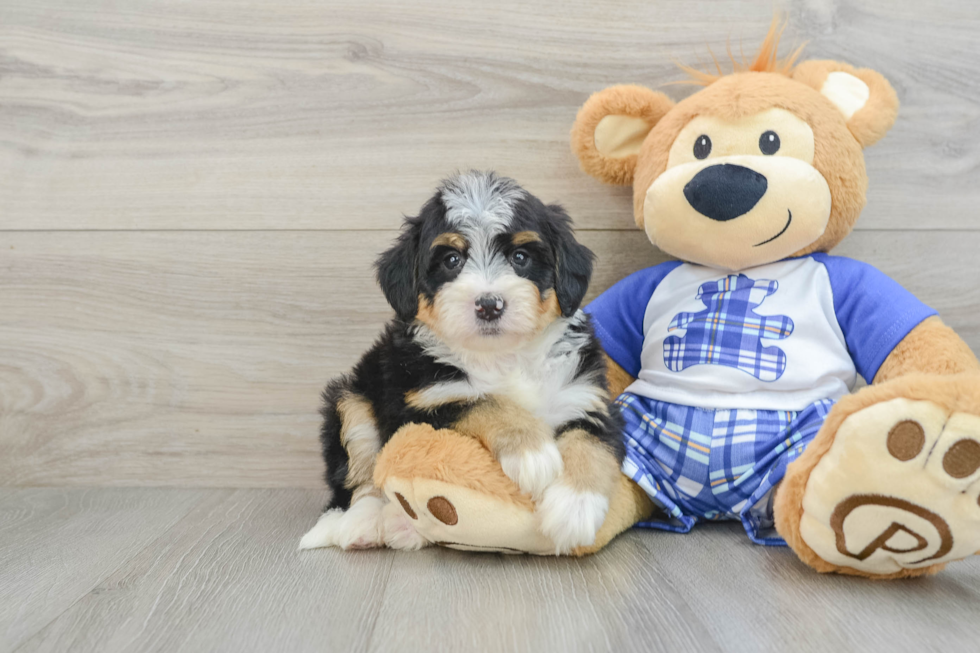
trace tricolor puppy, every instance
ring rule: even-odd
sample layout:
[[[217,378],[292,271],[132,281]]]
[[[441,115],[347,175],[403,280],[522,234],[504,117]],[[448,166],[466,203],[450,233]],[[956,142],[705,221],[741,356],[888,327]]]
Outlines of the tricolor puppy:
[[[427,544],[413,529],[400,504],[387,502],[372,480],[376,455],[395,432],[410,423],[427,423],[438,429],[449,428],[478,439],[498,458],[505,473],[535,499],[542,529],[561,553],[592,542],[605,517],[623,456],[619,411],[610,411],[603,354],[586,315],[578,310],[590,280],[593,254],[574,239],[570,218],[558,205],[546,205],[509,179],[489,173],[472,172],[448,178],[416,217],[408,218],[400,238],[377,262],[378,281],[397,315],[351,373],[333,381],[325,390],[321,439],[332,500],[325,514],[300,544],[304,549],[321,546],[418,548]]]

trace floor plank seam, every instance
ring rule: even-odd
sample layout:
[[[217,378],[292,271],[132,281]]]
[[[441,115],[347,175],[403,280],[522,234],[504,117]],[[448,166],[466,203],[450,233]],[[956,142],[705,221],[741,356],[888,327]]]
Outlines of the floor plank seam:
[[[639,541],[650,556],[651,565],[657,575],[670,589],[673,595],[672,602],[679,601],[687,611],[690,618],[694,620],[699,629],[690,629],[691,634],[695,636],[699,633],[708,637],[715,647],[715,651],[721,653],[726,650],[725,643],[718,640],[711,632],[706,623],[702,620],[697,611],[683,596],[672,579],[664,573],[663,567],[656,560],[656,552],[647,544],[648,537],[639,536]],[[690,626],[690,621],[684,621]],[[635,526],[634,531],[639,530]]]
[[[364,645],[364,652],[367,653],[371,651],[371,643],[374,637],[382,611],[386,602],[392,572],[395,562],[398,558],[399,552],[395,551],[392,555],[387,556],[388,562],[387,569],[384,576],[381,596],[378,602],[378,605],[371,623],[370,629]]]

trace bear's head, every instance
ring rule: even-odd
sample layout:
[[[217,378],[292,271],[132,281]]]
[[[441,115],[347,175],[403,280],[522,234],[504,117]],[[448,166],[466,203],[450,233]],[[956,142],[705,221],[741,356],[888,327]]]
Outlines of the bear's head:
[[[776,58],[779,35],[774,24],[754,61],[725,76],[690,71],[704,88],[676,104],[663,94],[635,85],[614,86],[593,95],[580,110],[572,131],[572,146],[584,171],[605,182],[634,186],[634,218],[655,246],[683,260],[730,270],[738,270],[834,247],[850,232],[865,203],[867,180],[862,150],[878,140],[893,126],[899,102],[889,82],[877,72],[832,61],[809,61],[793,65],[800,51],[782,62]]]

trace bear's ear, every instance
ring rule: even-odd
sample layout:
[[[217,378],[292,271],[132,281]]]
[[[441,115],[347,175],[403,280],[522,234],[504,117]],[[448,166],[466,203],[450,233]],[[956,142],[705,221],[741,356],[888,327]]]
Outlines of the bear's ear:
[[[823,60],[801,62],[793,71],[793,79],[811,86],[832,102],[843,115],[850,132],[863,147],[868,147],[884,136],[894,123],[897,116],[899,103],[896,93],[889,83],[881,74],[869,69],[857,69],[845,63]]]
[[[572,150],[578,158],[583,171],[607,183],[629,185],[632,181],[638,153],[646,137],[656,124],[673,106],[673,102],[663,94],[640,86],[630,85],[621,85],[608,88],[592,95],[579,111],[571,133]]]

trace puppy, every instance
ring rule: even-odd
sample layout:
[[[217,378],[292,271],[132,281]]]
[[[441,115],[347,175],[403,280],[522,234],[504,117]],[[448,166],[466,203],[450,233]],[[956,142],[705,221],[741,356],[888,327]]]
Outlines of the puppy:
[[[376,454],[400,427],[422,422],[477,438],[496,456],[507,476],[536,500],[541,529],[555,543],[558,554],[594,542],[596,530],[603,523],[624,454],[619,413],[611,410],[602,351],[586,315],[578,310],[591,278],[593,253],[574,239],[569,216],[557,205],[546,205],[506,177],[472,171],[447,179],[415,218],[407,218],[402,235],[376,262],[378,282],[397,316],[349,375],[334,380],[325,389],[321,440],[332,499],[316,527],[303,538],[301,549],[321,546],[418,548],[427,544],[413,529],[399,504],[386,502],[372,481]]]

